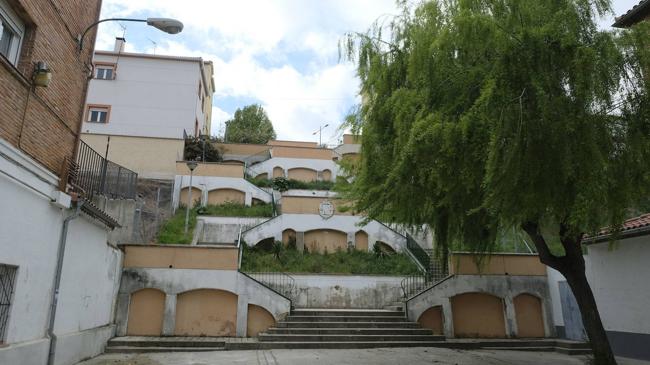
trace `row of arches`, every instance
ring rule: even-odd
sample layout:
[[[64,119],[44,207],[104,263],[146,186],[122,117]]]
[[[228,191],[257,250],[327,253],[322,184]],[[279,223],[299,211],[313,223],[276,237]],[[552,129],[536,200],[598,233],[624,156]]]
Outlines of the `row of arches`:
[[[197,289],[178,294],[175,301],[174,326],[173,334],[177,336],[222,336],[229,337],[236,336],[238,296],[228,291],[215,289]],[[150,288],[145,288],[132,293],[130,297],[127,326],[127,335],[140,336],[162,336],[163,330],[166,298],[166,294],[158,289]],[[272,314],[262,307],[248,303],[247,314],[247,336],[256,336],[275,324],[275,320]]]
[[[455,337],[479,338],[507,338],[506,327],[504,299],[485,293],[472,292],[459,294],[450,298],[453,332]],[[514,309],[517,327],[516,336],[523,338],[536,338],[545,336],[544,320],[541,299],[533,294],[522,293],[513,298]],[[430,329],[437,334],[444,334],[444,318],[442,306],[435,306],[428,309],[421,314],[417,321],[424,327]]]
[[[277,166],[272,169],[272,178],[281,177],[285,177],[291,179],[307,182],[316,181],[318,180],[329,181],[332,179],[332,173],[330,169],[325,169],[319,172],[318,170],[303,167],[293,168],[288,169],[285,174],[284,168]],[[268,173],[257,174],[256,178],[261,179],[269,179]]]
[[[245,204],[246,198],[246,193],[240,190],[229,188],[219,188],[208,191],[206,205],[214,205],[223,204],[228,202],[240,204]],[[202,203],[202,190],[192,186],[191,191],[191,195],[192,201],[190,206]],[[190,187],[185,187],[180,190],[180,196],[179,200],[180,204],[186,205],[188,204]],[[256,198],[252,198],[252,204],[254,205],[264,202],[261,200]]]
[[[342,231],[331,229],[316,229],[312,230],[304,231],[303,242],[305,247],[310,252],[334,252],[338,250],[347,250],[348,246],[348,233]],[[356,250],[369,251],[369,234],[363,230],[358,230],[354,235],[354,246]],[[297,242],[297,231],[293,229],[289,228],[282,231],[282,242],[286,245]],[[381,241],[377,241],[372,245],[377,244],[383,252],[390,253],[395,253],[395,250],[387,243]],[[256,246],[262,247],[266,244],[273,242],[273,238],[268,238],[258,242]]]

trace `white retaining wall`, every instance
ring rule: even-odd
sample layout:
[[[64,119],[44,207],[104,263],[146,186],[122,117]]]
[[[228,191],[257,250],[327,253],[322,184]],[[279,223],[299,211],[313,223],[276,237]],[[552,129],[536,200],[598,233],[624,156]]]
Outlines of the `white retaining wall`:
[[[270,203],[272,199],[269,193],[254,185],[242,178],[203,176],[192,176],[192,183],[193,187],[201,190],[201,201],[202,205],[207,205],[208,193],[213,190],[218,189],[233,189],[241,191],[245,193],[245,204],[251,206],[253,198],[258,199],[266,203]],[[176,175],[174,181],[173,196],[172,200],[174,211],[178,208],[180,201],[180,192],[182,188],[189,187],[190,175]]]
[[[248,169],[253,177],[257,176],[266,172],[269,179],[273,177],[273,170],[275,167],[279,167],[283,168],[285,176],[288,176],[288,170],[296,168],[306,168],[320,172],[324,170],[329,170],[331,173],[331,180],[335,180],[339,173],[339,168],[336,162],[332,160],[317,159],[297,158],[274,157],[265,161],[249,166]]]

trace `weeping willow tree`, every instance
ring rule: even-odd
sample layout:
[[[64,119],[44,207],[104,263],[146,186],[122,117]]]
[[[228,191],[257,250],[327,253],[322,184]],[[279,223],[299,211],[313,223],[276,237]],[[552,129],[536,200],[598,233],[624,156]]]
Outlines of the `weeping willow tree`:
[[[650,37],[648,23],[626,31],[602,31],[596,24],[598,18],[612,15],[608,0],[451,0],[424,2],[412,8],[404,1],[401,15],[374,24],[366,33],[349,34],[341,43],[345,58],[357,62],[362,101],[357,115],[347,118],[353,128],[363,133],[361,159],[356,168],[356,178],[347,193],[356,200],[356,209],[376,218],[412,225],[429,224],[435,233],[436,247],[444,250],[457,241],[476,251],[489,252],[498,244],[499,232],[515,229],[525,233],[536,248],[541,262],[563,273],[575,295],[597,364],[615,363],[585,271],[581,242],[583,236],[604,225],[620,226],[627,210],[650,192],[650,104],[648,93]],[[559,242],[559,251],[549,249],[552,241]]]

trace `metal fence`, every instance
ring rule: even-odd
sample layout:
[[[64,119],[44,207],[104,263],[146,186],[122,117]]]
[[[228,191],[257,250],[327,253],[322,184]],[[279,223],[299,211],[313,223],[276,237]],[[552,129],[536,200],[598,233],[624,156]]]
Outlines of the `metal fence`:
[[[0,265],[0,344],[3,343],[11,305],[11,301],[13,297],[15,279],[17,270],[17,267],[6,265]]]
[[[106,159],[81,140],[75,168],[76,170],[72,183],[74,187],[80,189],[87,199],[91,199],[95,195],[101,195],[113,198],[118,198],[135,199],[136,193],[137,173]]]
[[[247,275],[259,282],[279,293],[288,298],[292,300],[295,287],[295,279],[286,273],[280,272],[248,272]]]
[[[406,240],[407,248],[409,251],[426,270],[428,272],[430,268],[431,264],[431,258],[421,246],[416,242],[412,236],[407,233],[406,235]]]

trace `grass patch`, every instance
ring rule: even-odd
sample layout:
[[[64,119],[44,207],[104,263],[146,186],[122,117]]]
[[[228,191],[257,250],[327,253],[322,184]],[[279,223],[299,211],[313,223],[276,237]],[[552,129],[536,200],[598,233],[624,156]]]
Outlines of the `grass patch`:
[[[391,275],[403,275],[418,274],[419,270],[416,266],[406,255],[400,254],[378,255],[374,253],[354,250],[350,252],[340,250],[332,253],[301,253],[294,249],[284,249],[280,252],[278,260],[276,253],[256,248],[249,248],[244,244],[244,254],[242,260],[242,272],[273,272],[302,273],[362,274]]]
[[[190,210],[188,233],[184,234],[184,225],[186,212],[186,208],[181,205],[177,210],[175,215],[163,223],[157,237],[157,243],[166,244],[191,244],[193,232],[197,219],[197,215],[233,217],[272,217],[273,213],[273,209],[272,204],[258,204],[249,207],[241,204],[233,203],[225,203],[218,205],[210,205],[203,207],[195,207]]]

